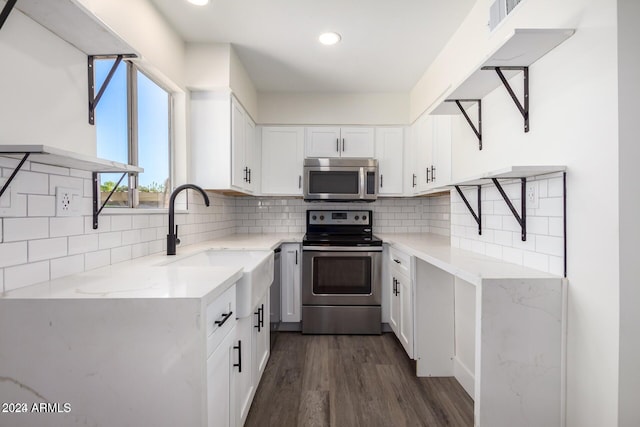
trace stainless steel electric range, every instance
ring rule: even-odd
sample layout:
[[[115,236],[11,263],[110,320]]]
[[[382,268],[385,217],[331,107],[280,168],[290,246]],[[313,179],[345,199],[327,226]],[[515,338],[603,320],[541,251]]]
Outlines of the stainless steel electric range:
[[[382,241],[372,234],[372,210],[307,210],[307,230],[303,240],[302,271],[302,332],[306,334],[381,334],[381,279]]]

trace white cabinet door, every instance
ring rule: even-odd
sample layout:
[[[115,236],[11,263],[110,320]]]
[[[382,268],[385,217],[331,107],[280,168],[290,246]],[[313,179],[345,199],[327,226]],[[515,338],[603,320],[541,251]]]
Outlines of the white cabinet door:
[[[304,129],[300,127],[263,127],[262,132],[262,194],[271,195],[302,195],[302,182],[304,151]]]
[[[281,318],[282,322],[301,322],[301,271],[300,266],[302,261],[300,248],[300,244],[283,244],[281,255]]]
[[[245,161],[245,136],[246,128],[244,111],[239,103],[232,97],[231,108],[231,125],[232,177],[231,185],[238,187],[244,188],[247,183],[248,172],[248,168]]]
[[[260,154],[259,146],[256,142],[255,131],[255,124],[247,114],[244,115],[244,144],[245,164],[247,168],[247,180],[244,187],[248,192],[256,192],[259,187],[259,182],[260,176],[259,172]]]
[[[418,192],[428,189],[431,181],[431,168],[433,164],[432,152],[433,150],[434,125],[433,116],[426,115],[418,119],[418,132],[416,144],[415,159],[415,167],[417,178],[417,188]]]
[[[261,299],[256,307],[254,319],[254,326],[253,330],[255,347],[255,357],[253,365],[253,375],[255,387],[257,388],[269,358],[270,352],[270,325],[268,317],[269,315],[269,290]]]
[[[341,130],[341,139],[340,143],[341,157],[369,158],[373,158],[375,153],[374,146],[374,129],[366,127],[343,127]]]
[[[233,366],[238,357],[237,352],[234,348],[236,326],[227,335],[218,347],[207,360],[207,425],[210,427],[227,427],[236,425],[236,419],[234,409],[234,383],[237,367]]]
[[[433,154],[434,162],[434,170],[432,174],[433,185],[438,186],[448,183],[451,179],[451,117],[442,115],[440,116],[435,116],[435,128]]]
[[[404,164],[405,166],[403,170],[404,180],[404,194],[409,195],[417,193],[417,178],[416,169],[417,163],[415,158],[416,156],[416,151],[418,136],[418,123],[414,122],[408,129],[408,138],[407,138],[404,150]]]
[[[306,128],[305,151],[305,157],[340,157],[341,153],[340,128],[338,127],[311,127]]]
[[[397,285],[397,274],[392,268],[391,277],[390,300],[389,320],[389,324],[394,333],[399,337],[400,335],[401,310],[400,303],[400,299],[396,293]]]
[[[404,128],[376,128],[375,151],[379,166],[379,195],[401,195],[403,191],[403,167],[404,145]]]
[[[398,294],[396,298],[400,300],[400,325],[398,337],[410,358],[413,358],[413,346],[414,342],[413,335],[413,310],[412,305],[413,301],[411,279],[407,276],[402,274],[397,276],[397,289],[396,293]]]
[[[235,379],[235,416],[237,421],[237,425],[242,426],[249,411],[254,393],[253,370],[253,353],[252,349],[253,331],[253,316],[248,316],[243,318],[239,318],[236,325],[237,333],[236,346],[239,342],[240,349],[236,350],[235,363],[241,360],[241,369],[236,368]],[[241,356],[238,360],[238,352]]]

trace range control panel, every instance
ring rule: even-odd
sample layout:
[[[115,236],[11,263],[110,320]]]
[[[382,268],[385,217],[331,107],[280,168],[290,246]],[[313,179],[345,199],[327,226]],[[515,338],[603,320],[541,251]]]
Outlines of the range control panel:
[[[356,211],[354,210],[309,210],[307,213],[307,225],[351,225],[370,226],[372,223],[371,215],[373,211],[367,210]]]

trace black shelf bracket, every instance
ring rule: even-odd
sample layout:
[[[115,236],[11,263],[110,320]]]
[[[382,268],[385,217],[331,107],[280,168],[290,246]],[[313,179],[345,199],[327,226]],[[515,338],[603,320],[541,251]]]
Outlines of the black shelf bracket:
[[[482,150],[482,126],[481,103],[481,99],[460,99],[456,100],[445,100],[445,102],[455,102],[458,107],[478,139],[479,145],[479,150]],[[461,104],[461,102],[473,102],[477,103],[478,109],[478,123],[477,127],[474,125],[466,111]]]
[[[0,13],[0,29],[2,28],[9,15],[13,9],[17,1],[18,0],[7,0],[6,4],[5,5]]]
[[[514,216],[521,228],[521,240],[526,242],[526,178],[520,178],[521,182],[521,215],[518,214],[511,201],[496,178],[491,178],[491,179]]]
[[[102,205],[98,207],[100,203],[99,178],[99,172],[92,172],[93,188],[93,230],[98,229],[98,219],[99,215],[102,211],[124,178],[124,177],[128,175],[128,172],[123,173],[117,183],[111,191]]]
[[[95,123],[95,110],[100,100],[108,86],[122,60],[124,59],[138,57],[134,54],[119,54],[117,55],[92,55],[88,56],[88,96],[89,118],[89,124],[94,125]],[[96,59],[109,59],[112,58],[116,58],[111,68],[97,94],[95,92],[95,69],[94,64]]]
[[[478,234],[482,236],[482,230],[481,219],[482,215],[481,206],[481,187],[479,184],[477,187],[477,215],[474,211],[461,189],[459,185],[455,185],[456,190],[462,199],[478,226]]]
[[[0,190],[0,198],[8,188],[15,177],[24,164],[28,158],[30,154],[31,153],[24,153],[23,157],[19,163],[13,171],[5,183]],[[13,154],[15,153],[10,153]]]
[[[482,70],[495,70],[500,79],[523,117],[524,121],[524,133],[529,132],[529,87],[528,66],[488,66],[486,67],[482,67]],[[524,75],[523,83],[524,87],[524,102],[521,104],[501,70],[516,70],[523,71]]]

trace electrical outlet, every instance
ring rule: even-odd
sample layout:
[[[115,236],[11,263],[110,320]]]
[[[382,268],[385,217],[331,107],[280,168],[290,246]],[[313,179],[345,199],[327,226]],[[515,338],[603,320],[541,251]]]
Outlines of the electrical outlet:
[[[527,208],[534,208],[534,209],[539,207],[539,197],[538,182],[534,181],[527,183],[526,190],[526,194],[527,198],[526,202],[527,204]]]
[[[79,189],[73,188],[56,187],[56,216],[79,216],[81,208],[81,198]]]

